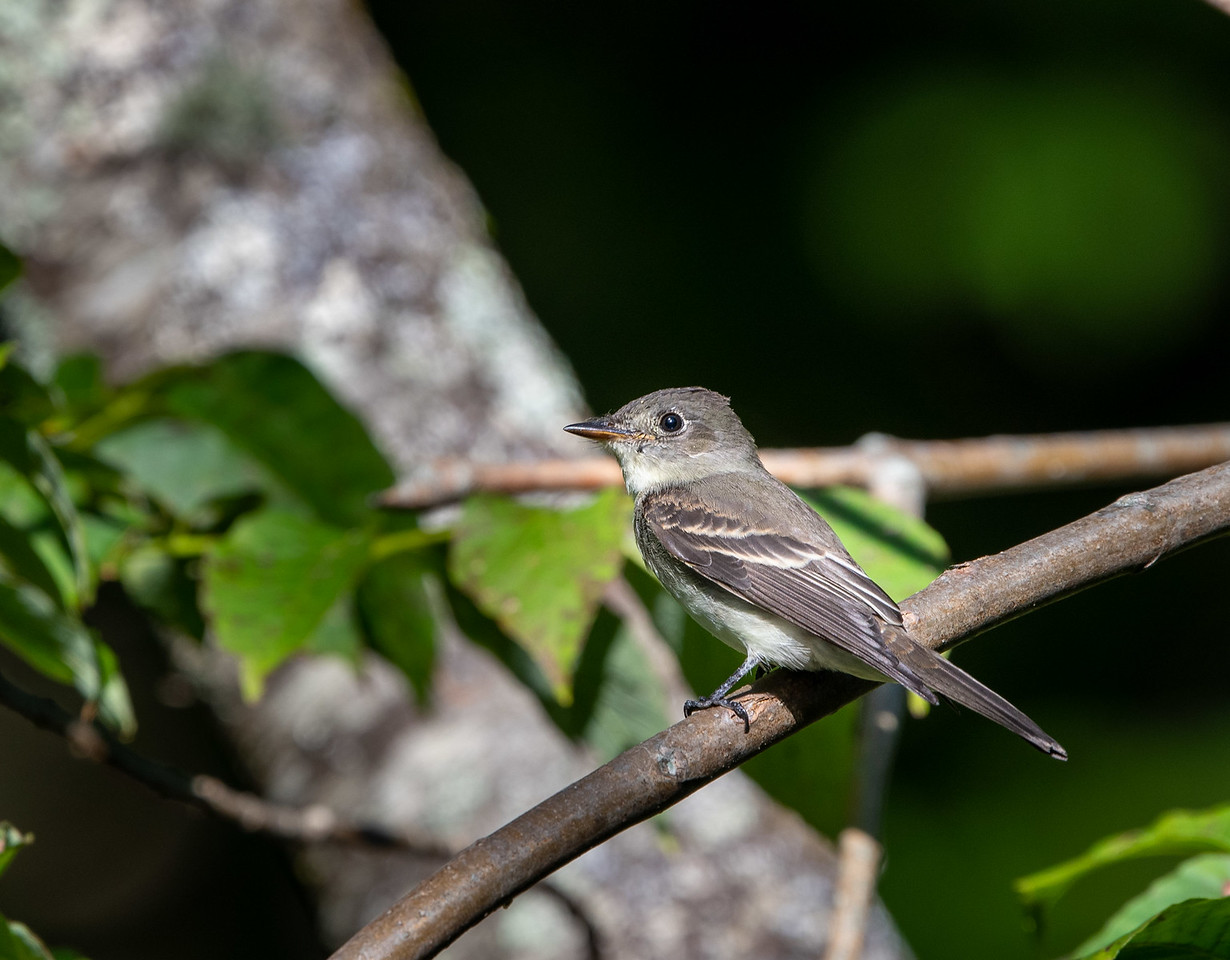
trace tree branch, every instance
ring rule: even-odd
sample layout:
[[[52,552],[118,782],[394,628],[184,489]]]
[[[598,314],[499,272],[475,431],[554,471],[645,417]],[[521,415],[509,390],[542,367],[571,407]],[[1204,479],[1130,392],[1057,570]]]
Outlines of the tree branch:
[[[423,856],[447,858],[452,852],[433,841],[392,834],[381,829],[346,823],[331,809],[322,805],[299,807],[274,803],[256,795],[233,789],[214,776],[190,775],[133,751],[103,727],[73,715],[51,699],[27,692],[0,674],[0,702],[39,727],[64,737],[75,756],[112,766],[163,797],[181,802],[246,828],[301,843],[332,841],[402,848]]]
[[[334,960],[402,960],[432,956],[472,925],[562,865],[629,826],[662,811],[774,743],[867,692],[874,684],[847,675],[776,672],[754,685],[742,701],[753,718],[748,734],[722,710],[700,711],[618,757],[465,850],[356,935],[334,955]],[[929,587],[902,603],[911,637],[934,649],[945,649],[1031,609],[1120,574],[1146,569],[1163,556],[1230,530],[1230,462],[1125,497],[1087,517],[1004,552],[950,569]]]
[[[348,823],[330,808],[318,803],[304,807],[275,803],[255,794],[234,789],[215,777],[200,774],[191,776],[130,749],[107,730],[88,720],[72,715],[53,700],[25,691],[0,674],[0,702],[37,726],[64,738],[74,756],[111,766],[165,798],[181,802],[252,831],[299,843],[335,842],[401,850],[421,857],[446,860],[456,852],[432,839],[391,832],[383,828]],[[603,955],[598,930],[584,908],[576,899],[548,882],[541,891],[558,901],[584,929],[587,956],[594,960]]]
[[[904,458],[917,466],[930,497],[1006,491],[1113,480],[1135,480],[1176,475],[1230,459],[1230,423],[1212,425],[932,441],[901,440],[883,435],[870,435],[851,448],[767,449],[760,453],[766,468],[785,482],[795,487],[818,487],[840,484],[868,487],[886,458]],[[621,484],[619,467],[611,457],[594,458],[485,464],[461,460],[441,460],[434,465],[430,479],[386,491],[380,502],[389,507],[419,509],[455,500],[475,491],[514,493],[561,489],[586,490]]]

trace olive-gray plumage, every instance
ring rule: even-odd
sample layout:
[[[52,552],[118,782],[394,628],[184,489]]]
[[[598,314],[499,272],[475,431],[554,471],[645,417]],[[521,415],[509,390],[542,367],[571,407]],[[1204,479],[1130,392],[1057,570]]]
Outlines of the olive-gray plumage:
[[[897,606],[851,557],[828,524],[761,465],[754,442],[724,396],[696,387],[661,390],[633,401],[612,414],[565,427],[570,432],[602,442],[618,457],[629,493],[635,497],[634,523],[637,544],[649,568],[695,619],[725,643],[747,654],[739,670],[713,696],[685,704],[685,712],[716,705],[728,706],[747,724],[745,708],[724,696],[739,678],[761,663],[805,670],[831,669],[871,679],[892,679],[935,704],[937,692],[998,722],[1052,757],[1067,758],[1064,749],[1010,703],[907,635]]]

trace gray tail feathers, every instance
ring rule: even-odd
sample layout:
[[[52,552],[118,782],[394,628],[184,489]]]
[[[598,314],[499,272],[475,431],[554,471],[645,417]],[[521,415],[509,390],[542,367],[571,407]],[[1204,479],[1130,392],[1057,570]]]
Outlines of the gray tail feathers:
[[[913,683],[902,684],[933,702],[935,697],[926,695],[932,690],[955,702],[961,704],[1017,734],[1039,750],[1058,759],[1067,760],[1066,750],[1022,712],[1002,697],[939,655],[904,636],[892,636],[893,632],[885,630],[885,640],[910,680],[917,680],[927,691],[916,690]]]

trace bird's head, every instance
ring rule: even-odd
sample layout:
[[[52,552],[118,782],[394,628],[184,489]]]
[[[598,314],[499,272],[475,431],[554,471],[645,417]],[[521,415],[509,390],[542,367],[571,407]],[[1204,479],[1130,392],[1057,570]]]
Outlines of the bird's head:
[[[696,481],[714,474],[761,469],[754,441],[731,408],[727,397],[700,387],[662,389],[632,401],[613,413],[564,427],[565,431],[604,443],[619,460],[628,491],[634,495],[659,490],[669,486]]]

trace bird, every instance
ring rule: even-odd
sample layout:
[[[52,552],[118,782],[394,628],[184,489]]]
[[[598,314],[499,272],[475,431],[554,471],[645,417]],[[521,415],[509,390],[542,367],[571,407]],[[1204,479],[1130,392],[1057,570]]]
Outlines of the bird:
[[[602,443],[619,461],[627,491],[634,499],[634,538],[649,570],[703,628],[746,656],[741,666],[711,696],[684,702],[684,715],[714,707],[728,707],[750,732],[750,719],[744,705],[726,696],[738,680],[755,669],[777,666],[793,670],[842,672],[877,681],[892,680],[934,705],[942,695],[998,723],[1051,757],[1068,759],[1064,748],[1011,703],[941,656],[908,637],[898,604],[860,567],[825,520],[761,464],[755,442],[724,395],[701,387],[660,389],[632,401],[612,413],[565,426],[566,432]]]

